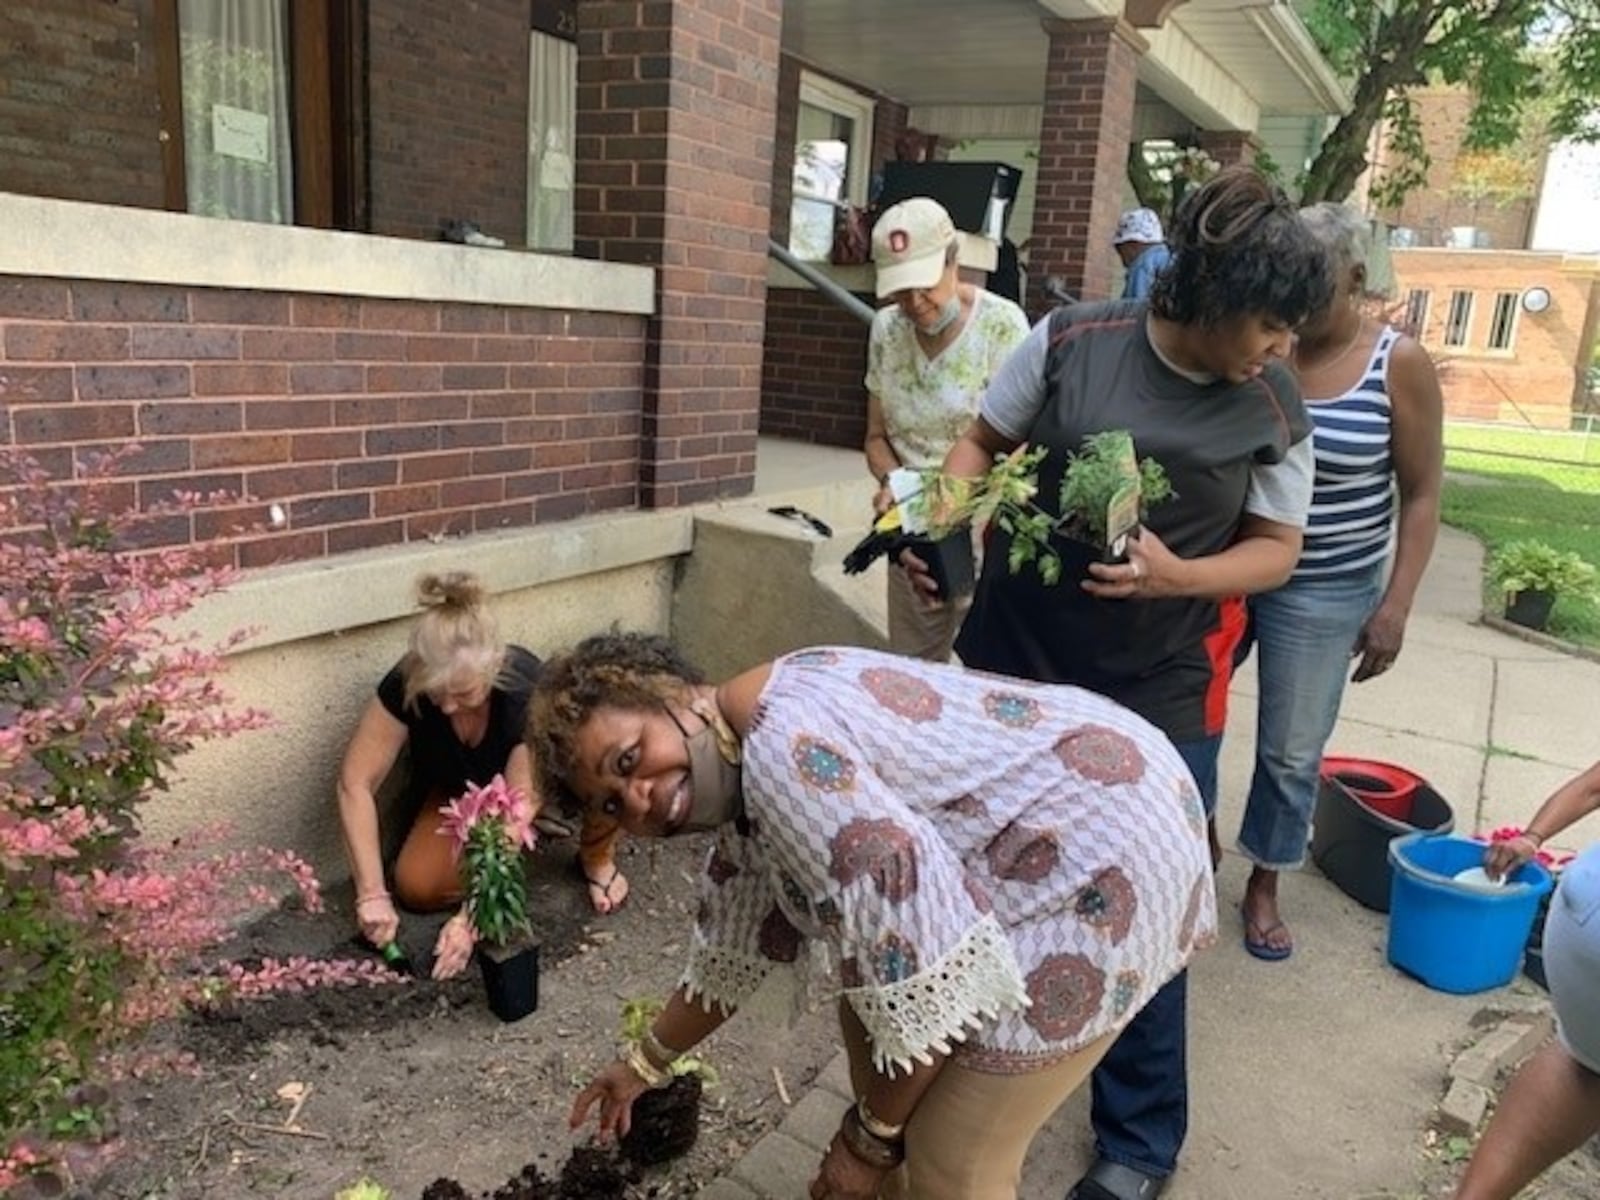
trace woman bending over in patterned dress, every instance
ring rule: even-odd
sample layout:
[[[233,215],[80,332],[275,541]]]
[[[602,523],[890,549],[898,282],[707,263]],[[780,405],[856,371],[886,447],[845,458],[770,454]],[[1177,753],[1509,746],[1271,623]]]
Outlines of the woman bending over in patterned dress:
[[[626,1132],[634,1098],[667,1078],[666,1068],[745,1005],[794,1013],[803,991],[836,995],[857,1103],[848,1109],[809,1189],[813,1200],[912,1195],[924,1200],[1014,1198],[1025,1153],[1038,1129],[1090,1072],[1125,1023],[1215,935],[1215,908],[1203,804],[1185,763],[1158,729],[1112,701],[1073,687],[1035,684],[853,648],[801,650],[712,687],[662,639],[619,633],[593,638],[545,666],[530,711],[530,741],[549,795],[565,795],[641,837],[713,830],[688,964],[679,986],[641,1045],[599,1072],[574,1102],[574,1127],[596,1110],[602,1136]],[[821,943],[832,970],[813,976],[805,942]]]

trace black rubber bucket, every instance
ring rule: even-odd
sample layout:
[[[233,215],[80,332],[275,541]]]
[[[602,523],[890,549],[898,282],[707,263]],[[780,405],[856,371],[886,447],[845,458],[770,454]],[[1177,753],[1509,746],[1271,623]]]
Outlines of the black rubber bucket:
[[[1426,783],[1420,784],[1413,794],[1409,821],[1398,821],[1367,806],[1334,776],[1325,776],[1320,780],[1310,855],[1317,866],[1340,890],[1367,908],[1385,913],[1389,912],[1392,869],[1388,854],[1388,845],[1394,838],[1420,830],[1442,833],[1453,833],[1454,819],[1450,804]]]

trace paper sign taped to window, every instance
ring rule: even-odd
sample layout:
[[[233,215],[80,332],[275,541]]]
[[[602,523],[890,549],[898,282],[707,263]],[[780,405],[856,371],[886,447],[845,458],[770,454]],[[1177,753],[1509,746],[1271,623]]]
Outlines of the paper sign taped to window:
[[[270,117],[265,114],[215,103],[212,107],[212,147],[215,154],[267,165],[271,160],[270,143]]]

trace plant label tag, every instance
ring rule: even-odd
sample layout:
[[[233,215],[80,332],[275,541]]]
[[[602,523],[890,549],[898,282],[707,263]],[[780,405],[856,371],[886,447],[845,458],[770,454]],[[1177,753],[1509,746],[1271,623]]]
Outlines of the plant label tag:
[[[925,491],[921,472],[911,468],[899,467],[889,473],[887,485],[901,513],[901,528],[903,532],[913,534],[927,533],[929,526],[929,516]]]
[[[1106,520],[1106,548],[1111,558],[1120,559],[1125,555],[1128,539],[1138,529],[1140,521],[1140,491],[1138,479],[1135,478],[1119,487],[1108,506]]]

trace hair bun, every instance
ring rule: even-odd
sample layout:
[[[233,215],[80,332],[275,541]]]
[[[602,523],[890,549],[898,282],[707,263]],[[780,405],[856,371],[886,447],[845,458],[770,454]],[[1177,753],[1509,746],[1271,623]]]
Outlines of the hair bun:
[[[427,608],[449,608],[467,610],[479,607],[484,599],[484,588],[477,576],[469,572],[449,572],[441,574],[422,575],[417,584],[418,603]]]

